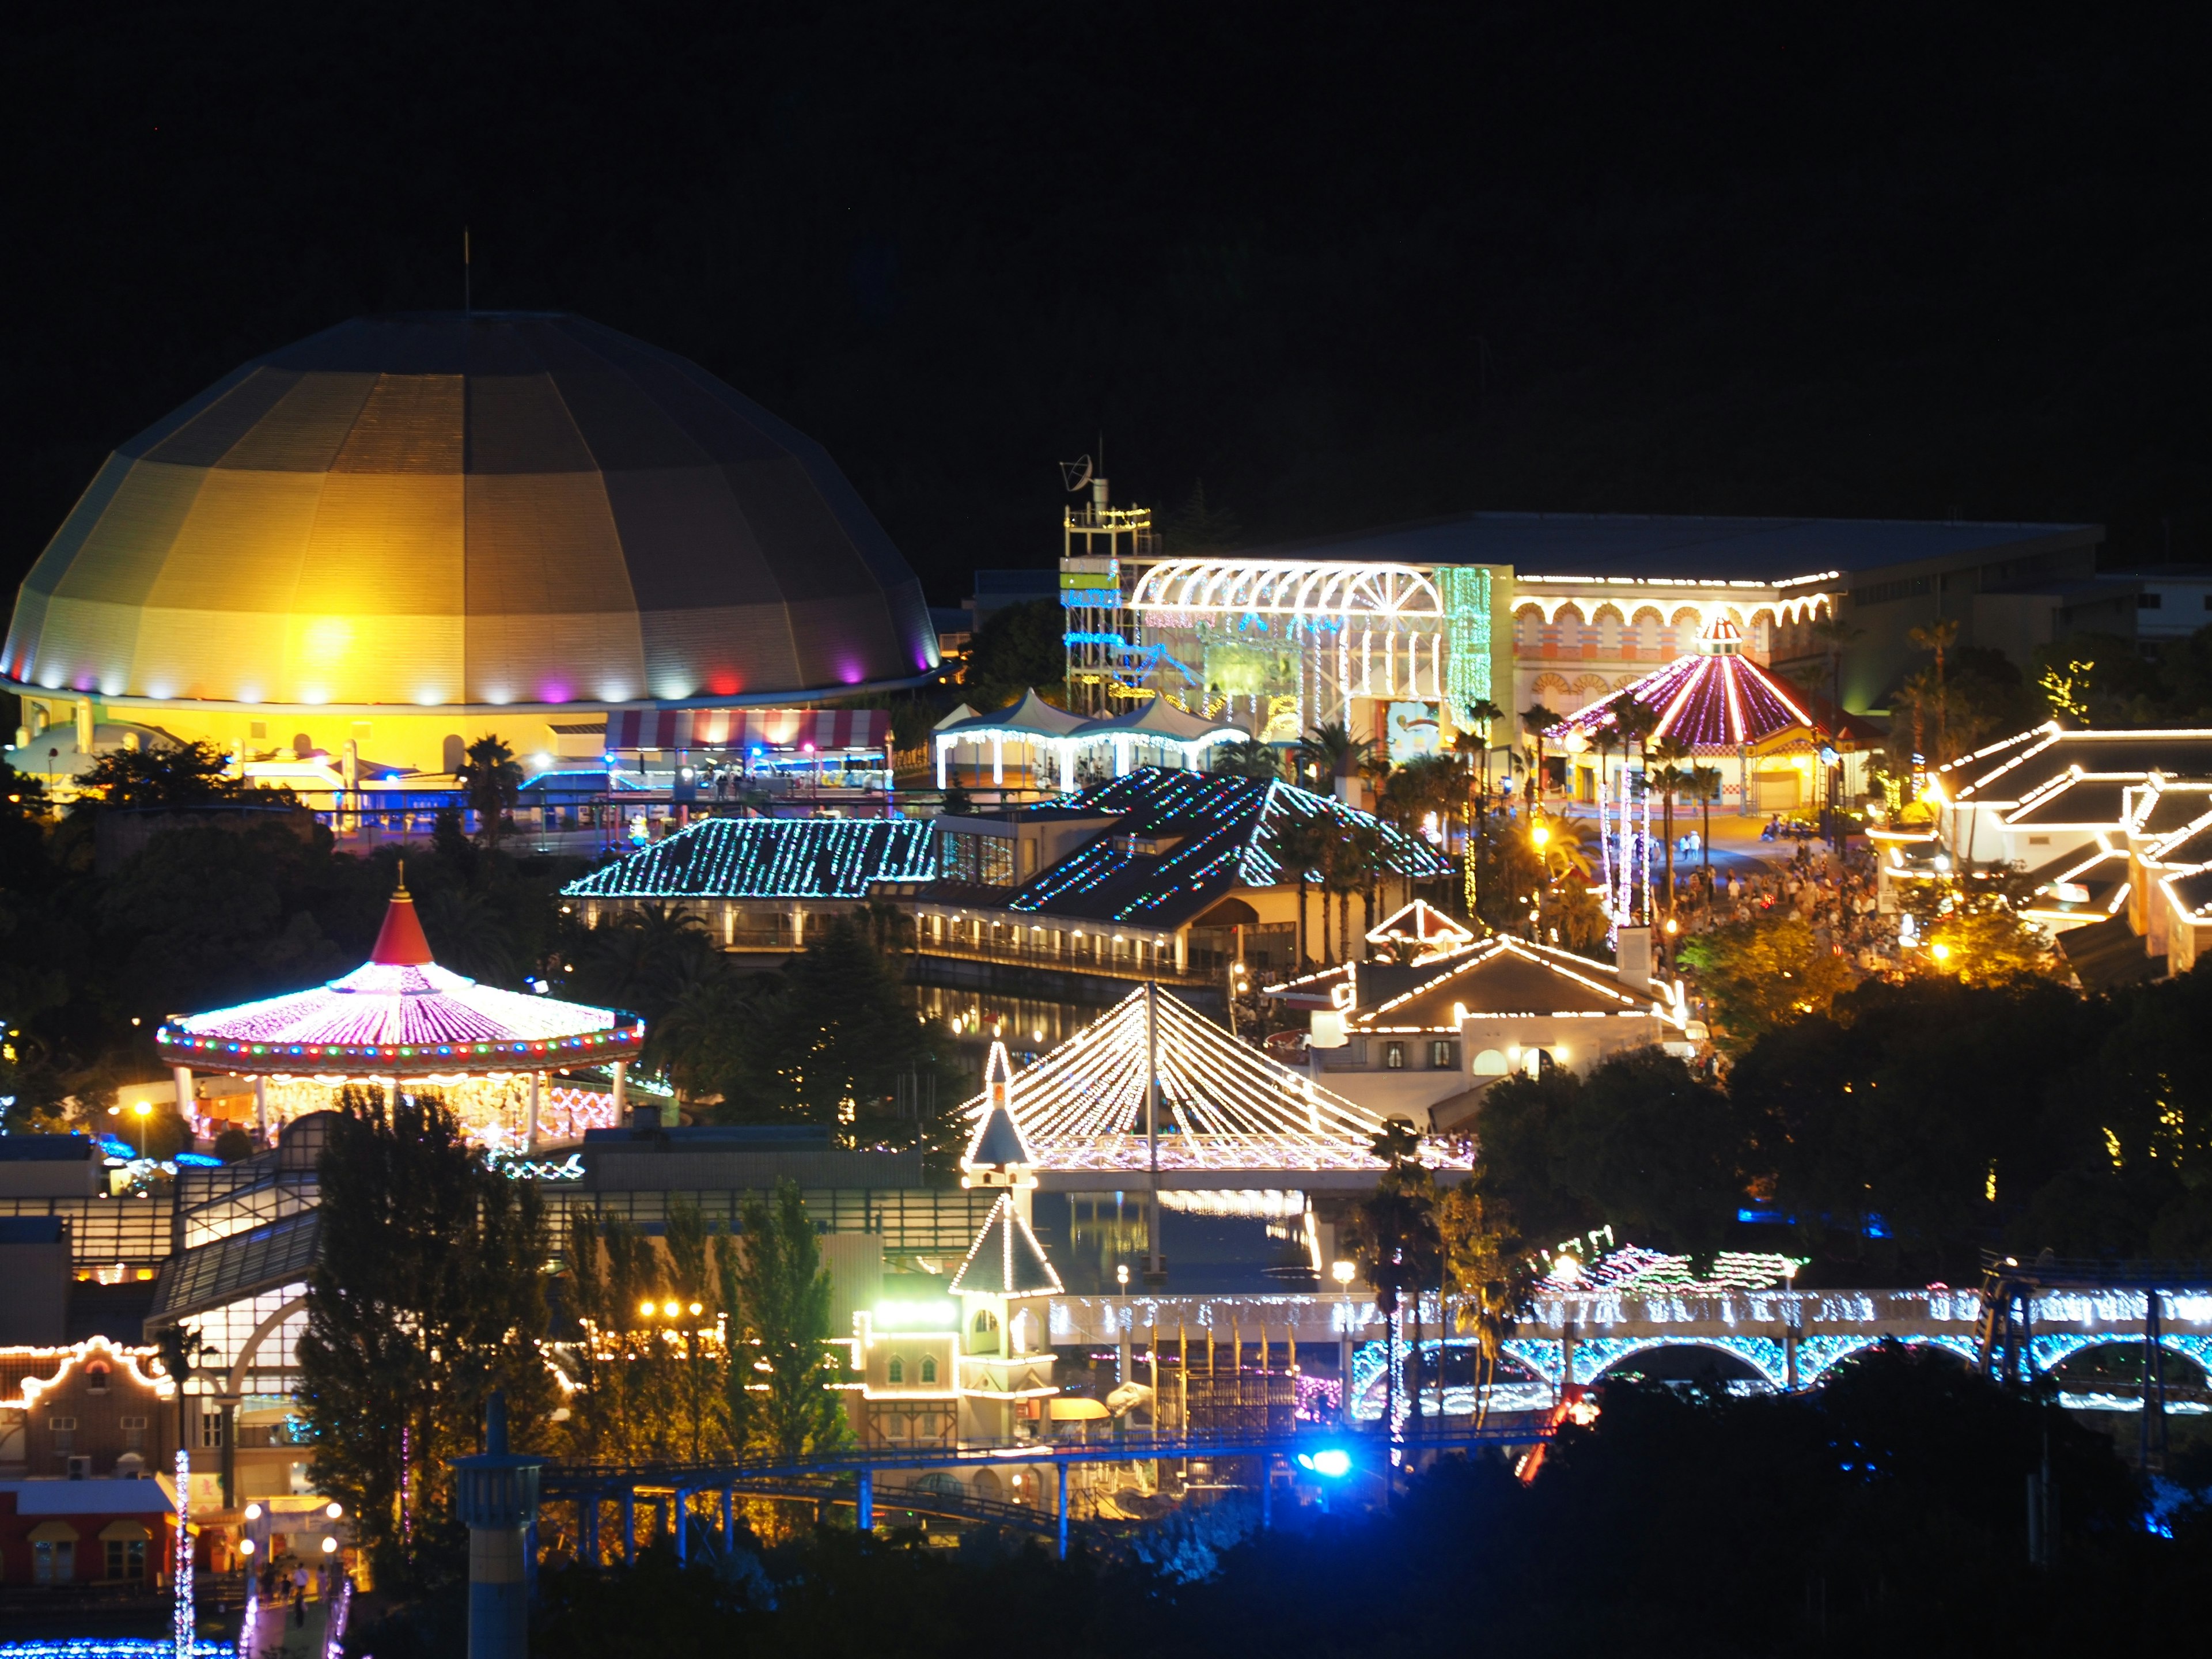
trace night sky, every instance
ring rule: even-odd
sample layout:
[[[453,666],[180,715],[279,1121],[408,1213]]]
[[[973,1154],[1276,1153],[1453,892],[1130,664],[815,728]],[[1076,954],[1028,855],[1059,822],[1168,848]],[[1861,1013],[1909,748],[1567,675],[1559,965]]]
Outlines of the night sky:
[[[10,589],[110,447],[250,356],[363,311],[458,306],[462,223],[473,228],[478,306],[572,309],[693,357],[828,445],[941,603],[957,600],[975,565],[1044,563],[1057,554],[1058,461],[1104,443],[1117,497],[1174,506],[1197,483],[1256,541],[1483,507],[2102,520],[2114,562],[2212,557],[2203,10],[1950,6],[1143,4],[303,5],[229,3],[15,7],[0,70],[11,295],[0,336],[0,571]]]

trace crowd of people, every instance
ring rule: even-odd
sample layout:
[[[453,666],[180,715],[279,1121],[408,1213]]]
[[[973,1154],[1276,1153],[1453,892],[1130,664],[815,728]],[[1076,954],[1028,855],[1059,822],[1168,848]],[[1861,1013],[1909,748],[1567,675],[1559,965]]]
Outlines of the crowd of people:
[[[1879,914],[1875,854],[1863,843],[1830,851],[1824,843],[1800,842],[1790,855],[1747,874],[1741,867],[1725,872],[1700,866],[1686,883],[1678,876],[1677,916],[1685,932],[1695,933],[1792,911],[1810,926],[1818,942],[1841,950],[1863,972],[1882,975],[1899,967],[1897,918]]]

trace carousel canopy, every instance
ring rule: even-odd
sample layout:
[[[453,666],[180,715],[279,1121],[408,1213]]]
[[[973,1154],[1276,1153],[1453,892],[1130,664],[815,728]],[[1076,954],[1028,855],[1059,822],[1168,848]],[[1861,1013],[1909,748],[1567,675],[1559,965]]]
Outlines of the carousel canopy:
[[[1815,723],[1796,695],[1740,653],[1743,633],[1738,625],[1723,616],[1708,626],[1695,651],[1583,708],[1546,732],[1547,738],[1556,743],[1575,733],[1591,740],[1617,726],[1614,705],[1626,697],[1660,713],[1650,742],[1672,736],[1697,751],[1719,753],[1758,747],[1781,735],[1810,730]]]
[[[981,740],[996,735],[1013,740],[1059,740],[1075,732],[1084,722],[1077,716],[1049,705],[1033,688],[1026,690],[1014,703],[948,725],[941,723],[936,730],[940,742],[952,738]]]
[[[633,1059],[642,1044],[645,1025],[633,1015],[483,986],[436,966],[409,892],[402,885],[392,899],[369,961],[352,973],[315,988],[168,1022],[155,1034],[162,1056],[172,1066],[259,1074],[368,1072],[380,1077],[536,1071]]]

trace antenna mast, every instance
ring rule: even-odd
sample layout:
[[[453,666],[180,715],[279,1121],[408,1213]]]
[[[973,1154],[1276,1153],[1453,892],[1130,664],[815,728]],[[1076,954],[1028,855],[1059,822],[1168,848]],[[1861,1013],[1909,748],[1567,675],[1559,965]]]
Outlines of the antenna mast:
[[[464,315],[472,315],[472,297],[471,248],[469,228],[464,225]]]

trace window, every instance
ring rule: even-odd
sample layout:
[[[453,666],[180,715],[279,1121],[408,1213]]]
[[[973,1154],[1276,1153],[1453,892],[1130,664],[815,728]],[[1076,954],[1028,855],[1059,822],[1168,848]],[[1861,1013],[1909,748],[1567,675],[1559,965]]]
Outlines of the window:
[[[920,1363],[920,1382],[926,1385],[935,1384],[938,1380],[938,1365],[934,1355],[924,1355]]]
[[[43,1584],[68,1583],[74,1580],[74,1542],[70,1540],[40,1540],[33,1543],[33,1577],[36,1583]]]
[[[203,1409],[199,1415],[199,1447],[204,1449],[219,1449],[223,1443],[225,1418],[222,1409],[211,1410]]]
[[[125,1449],[134,1452],[144,1449],[144,1438],[148,1420],[144,1415],[120,1417],[119,1424],[124,1434]]]
[[[1400,1041],[1389,1041],[1384,1046],[1384,1056],[1383,1062],[1385,1069],[1404,1069],[1406,1065],[1406,1044]]]
[[[107,1540],[105,1546],[106,1561],[106,1577],[109,1579],[143,1579],[145,1575],[145,1541],[142,1540]]]
[[[887,1370],[887,1381],[892,1385],[902,1385],[904,1382],[904,1364],[902,1357],[895,1355],[889,1359]]]
[[[75,1431],[78,1422],[74,1416],[53,1416],[49,1418],[49,1427],[53,1441],[52,1449],[58,1455],[68,1455],[73,1449]]]
[[[2137,594],[2137,608],[2142,610],[2160,609],[2163,605],[2163,593],[2156,592],[2143,592]]]
[[[1458,1044],[1453,1040],[1435,1040],[1431,1042],[1430,1063],[1432,1068],[1456,1070],[1458,1066]]]
[[[86,1366],[86,1387],[88,1394],[104,1395],[108,1391],[111,1368],[102,1362],[94,1362]]]

